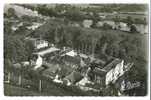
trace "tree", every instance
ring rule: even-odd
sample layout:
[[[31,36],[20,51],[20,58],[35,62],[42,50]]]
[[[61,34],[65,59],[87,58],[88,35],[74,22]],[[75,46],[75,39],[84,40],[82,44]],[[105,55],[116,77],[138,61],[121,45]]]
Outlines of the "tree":
[[[38,6],[37,9],[38,13],[43,15],[48,16],[49,15],[48,12],[49,14],[48,8],[45,7],[45,5],[40,5],[42,6]]]
[[[9,8],[8,11],[7,15],[8,17],[12,17],[17,18],[17,16],[14,8]]]
[[[74,36],[73,41],[74,48],[78,48],[80,43],[79,37],[82,35],[82,30],[81,30],[78,28],[73,28],[73,38]]]
[[[113,21],[116,23],[120,22],[120,16],[115,16],[117,17],[113,18]]]
[[[6,71],[7,73],[7,69],[8,71],[11,67],[12,65],[12,61],[11,63],[10,59],[4,59],[4,73]]]
[[[70,8],[72,9],[68,9],[65,13],[64,16],[73,21],[82,21],[84,18],[83,14],[81,13],[79,9],[75,8]]]
[[[4,42],[4,58],[6,59],[10,59],[12,63],[13,62],[18,62],[22,61],[27,60],[28,56],[29,56],[27,51],[26,50],[25,42],[22,37],[18,36],[14,36],[10,35],[12,36],[8,36],[6,37],[5,35]]]
[[[111,29],[112,29],[112,26],[106,23],[104,23],[102,27],[102,29],[106,30]]]
[[[27,29],[24,25],[19,27],[17,28],[19,29],[15,30],[16,31],[12,34],[16,35],[25,36],[30,33],[31,33],[31,30]]]
[[[32,54],[34,50],[34,44],[30,41],[25,41],[25,49],[28,55],[26,56],[30,57]]]
[[[92,21],[93,19],[93,24],[91,26],[92,28],[96,28],[98,26],[96,25],[97,23],[100,19],[99,14],[98,16],[97,12],[93,12]]]
[[[119,52],[120,48],[118,44],[116,43],[112,43],[114,44],[111,44],[108,46],[107,53],[108,54],[111,56],[115,57],[119,57]]]
[[[134,23],[132,17],[128,16],[126,19],[126,22],[128,26],[130,26]]]
[[[4,33],[5,35],[9,35],[13,33],[12,28],[11,30],[12,23],[5,21],[4,22]]]
[[[137,32],[136,26],[135,25],[131,25],[130,28],[130,32],[135,33]]]
[[[118,91],[115,85],[115,84],[110,83],[105,89],[104,91],[104,95],[107,96],[118,96]]]
[[[92,40],[92,54],[94,57],[96,47],[98,40],[96,35],[95,37],[93,36],[91,40]]]

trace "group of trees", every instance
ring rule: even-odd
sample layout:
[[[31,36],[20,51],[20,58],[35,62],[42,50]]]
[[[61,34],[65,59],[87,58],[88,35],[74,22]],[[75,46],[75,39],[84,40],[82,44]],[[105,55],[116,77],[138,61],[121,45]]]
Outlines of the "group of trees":
[[[93,53],[92,52],[98,53],[96,52],[100,53],[101,50],[104,44],[107,45],[106,53],[109,55],[117,57],[121,57],[122,55],[133,54],[136,56],[137,56],[135,52],[139,50],[141,50],[141,41],[142,41],[140,37],[134,38],[134,36],[131,37],[130,34],[127,34],[123,32],[123,35],[114,34],[111,32],[119,32],[117,31],[110,31],[93,29],[86,29],[78,27],[65,26],[63,23],[58,26],[58,24],[54,24],[58,22],[57,21],[51,22],[48,21],[46,24],[37,30],[35,31],[34,35],[39,36],[41,36],[50,42],[55,43],[60,46],[69,46],[78,49],[78,48],[82,50],[81,51]],[[133,48],[134,52],[133,53],[129,52],[132,51]],[[131,43],[135,43],[136,44],[131,44]],[[138,47],[138,50],[136,50],[137,49]],[[126,54],[123,53],[125,52]],[[92,33],[94,34],[91,34]],[[120,40],[121,39],[123,40]]]
[[[83,16],[80,10],[80,9],[75,8],[74,6],[67,5],[61,4],[63,5],[57,5],[54,7],[50,7],[46,5],[41,5],[37,7],[33,7],[31,6],[27,8],[29,8],[33,10],[35,10],[39,12],[37,13],[44,15],[44,16],[55,17],[59,17],[63,18],[64,17],[70,20],[79,21],[83,20],[84,18],[84,14]],[[28,6],[24,6],[26,7]]]
[[[12,27],[14,23],[12,22],[10,22],[6,20],[5,22],[4,20],[4,59],[8,60],[15,63],[16,62],[26,61],[31,53],[32,53],[33,47],[33,46],[29,44],[32,44],[28,42],[30,41],[25,41],[25,38],[26,34],[30,33],[32,31],[30,31],[24,26],[17,27],[19,28],[15,31],[12,30]]]
[[[23,37],[16,35],[18,36],[6,35],[4,37],[4,59],[8,59],[14,63],[23,61],[27,61],[29,56],[31,55],[33,49],[31,44],[30,46],[30,43],[27,43],[24,39]]]
[[[18,16],[17,16],[14,8],[9,8],[7,12],[4,12],[4,17],[7,17],[12,18],[10,17],[18,18]]]
[[[30,56],[32,52],[34,47],[33,46],[31,42],[30,41],[26,41],[25,39],[26,35],[30,34],[33,31],[29,29],[28,30],[27,26],[31,26],[32,24],[32,22],[37,22],[42,21],[42,19],[37,17],[27,16],[29,15],[24,15],[20,17],[17,17],[17,16],[16,12],[14,8],[9,8],[7,12],[5,12],[4,18],[6,18],[6,20],[4,20],[4,59],[10,61],[14,63],[23,61],[27,61],[29,56]],[[16,27],[16,30],[13,30],[12,27]],[[17,24],[23,24],[21,25],[17,27]],[[13,20],[10,19],[14,18],[13,19]],[[5,62],[7,62],[6,60]]]
[[[90,11],[94,12],[92,11],[102,12],[106,12],[111,13],[115,11],[120,12],[135,12],[140,11],[141,12],[146,11],[147,7],[147,5],[143,4],[144,5],[140,4],[90,4],[91,7],[87,7],[82,10],[85,11]]]

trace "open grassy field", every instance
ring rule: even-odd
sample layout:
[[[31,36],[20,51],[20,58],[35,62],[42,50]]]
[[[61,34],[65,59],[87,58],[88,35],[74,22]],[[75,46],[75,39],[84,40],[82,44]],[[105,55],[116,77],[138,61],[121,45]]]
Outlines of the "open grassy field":
[[[16,86],[8,84],[4,84],[4,95],[7,96],[42,96],[46,95],[46,93],[42,93],[35,91],[29,90],[29,89]]]
[[[64,85],[55,83],[51,81],[45,80],[42,81],[42,89],[41,93],[38,89],[38,80],[35,80],[37,79],[31,81],[24,78],[22,78],[22,84],[20,85],[18,85],[17,80],[17,76],[15,75],[13,75],[13,80],[12,78],[10,84],[4,83],[4,95],[7,96],[83,96],[96,95],[92,93],[88,93],[81,90],[76,87],[68,87]],[[31,86],[29,87],[27,89],[27,86]]]
[[[4,95],[7,96],[67,96],[68,95],[73,96],[77,94],[74,94],[71,92],[64,91],[64,90],[58,87],[54,86],[54,84],[51,84],[48,86],[52,88],[46,89],[46,88],[42,90],[44,91],[40,92],[39,91],[27,88],[15,85],[8,84],[4,84]]]

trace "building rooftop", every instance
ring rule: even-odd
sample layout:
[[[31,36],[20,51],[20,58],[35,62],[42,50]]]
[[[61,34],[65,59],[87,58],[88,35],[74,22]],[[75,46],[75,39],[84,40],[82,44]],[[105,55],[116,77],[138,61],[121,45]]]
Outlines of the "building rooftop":
[[[106,65],[102,70],[103,70],[107,72],[113,68],[119,63],[123,60],[117,58],[113,60]]]
[[[42,56],[46,54],[50,53],[61,50],[55,47],[50,47],[52,48],[49,48],[45,50],[38,52],[32,54],[42,55]]]
[[[93,71],[94,73],[100,76],[104,76],[106,74],[106,70],[101,69],[99,68],[95,68]]]
[[[79,81],[83,78],[81,74],[79,72],[73,71],[72,73],[65,77],[65,79],[67,79],[72,83],[74,84],[75,83]]]

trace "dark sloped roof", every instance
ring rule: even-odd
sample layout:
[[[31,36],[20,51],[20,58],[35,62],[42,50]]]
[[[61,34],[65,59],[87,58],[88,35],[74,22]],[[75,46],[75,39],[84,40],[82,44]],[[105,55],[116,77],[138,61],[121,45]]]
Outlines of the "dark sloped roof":
[[[60,49],[53,47],[49,48],[48,48],[44,50],[34,53],[33,54],[41,55],[45,55],[53,52],[59,51]]]
[[[41,73],[44,75],[48,75],[48,76],[53,74],[57,72],[59,70],[60,66],[53,64],[45,63],[45,66],[48,68]],[[43,66],[44,66],[44,65],[43,64]]]
[[[74,64],[80,64],[80,58],[76,57],[78,56],[72,57],[68,56],[64,56],[64,58],[63,58],[65,61],[70,62]]]
[[[106,62],[100,59],[96,59],[95,62],[95,63],[99,64],[104,65]]]
[[[58,73],[62,78],[70,74],[73,70],[70,66],[61,65],[61,69]]]
[[[107,72],[113,68],[119,63],[122,62],[120,61],[122,60],[117,58],[113,60],[102,69],[103,70],[105,70]]]
[[[72,73],[65,77],[65,79],[71,80],[69,81],[74,84],[75,83],[81,80],[83,77],[79,72],[73,71]]]
[[[93,73],[97,74],[95,75],[104,76],[106,73],[106,71],[99,68],[95,68],[93,71]]]

